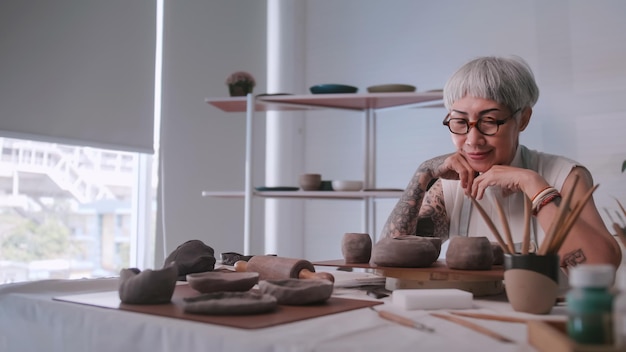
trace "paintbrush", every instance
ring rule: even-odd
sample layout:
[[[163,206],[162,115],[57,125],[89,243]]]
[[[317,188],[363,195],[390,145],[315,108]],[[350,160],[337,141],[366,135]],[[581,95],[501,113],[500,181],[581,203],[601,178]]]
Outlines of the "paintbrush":
[[[506,243],[510,254],[516,253],[515,252],[515,250],[511,232],[510,227],[503,209],[500,203],[496,197],[495,200],[496,206],[500,217],[503,228],[506,238]]]
[[[538,320],[546,322],[560,322],[564,320],[552,319],[545,319],[525,318],[508,316],[491,314],[474,312],[452,311],[449,313],[456,315],[473,318],[480,319],[498,321],[516,323],[526,323],[531,320]]]
[[[500,341],[508,343],[513,343],[514,341],[496,332],[486,328],[482,326],[461,318],[455,316],[437,313],[431,313],[431,315],[436,317],[450,321],[470,329],[488,336]]]
[[[538,251],[538,255],[546,255],[551,244],[558,230],[562,225],[569,208],[573,194],[578,182],[579,176],[575,175],[574,183],[569,191],[562,200],[558,208],[557,214],[552,222]]]
[[[371,309],[376,312],[382,318],[398,324],[402,325],[422,331],[429,332],[434,332],[434,329],[423,324],[397,314],[393,313],[389,311],[382,310],[378,310],[370,306],[370,310]]]
[[[613,223],[613,229],[615,230],[618,237],[622,243],[625,248],[626,246],[626,233],[625,233],[623,228],[618,224],[617,223]]]
[[[482,207],[477,201],[477,200],[472,197],[470,199],[492,232],[500,246],[506,254],[514,254],[508,248],[497,229],[489,217],[486,212]]]
[[[573,210],[569,213],[564,223],[560,228],[558,233],[554,237],[552,243],[549,244],[548,249],[548,253],[557,253],[564,241],[569,232],[578,218],[583,209],[595,190],[600,186],[596,185],[587,191],[587,193],[583,197],[581,201],[577,203]]]
[[[529,253],[530,241],[530,230],[532,210],[532,203],[530,199],[524,194],[524,224],[523,239],[521,251],[522,255],[526,255]]]

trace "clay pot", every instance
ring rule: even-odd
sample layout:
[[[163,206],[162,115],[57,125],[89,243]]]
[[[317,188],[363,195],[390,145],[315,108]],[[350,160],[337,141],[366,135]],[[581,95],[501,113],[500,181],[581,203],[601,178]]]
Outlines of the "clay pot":
[[[493,265],[503,265],[504,261],[504,251],[502,247],[497,243],[491,243],[491,245],[493,253]]]
[[[490,270],[493,264],[493,251],[491,243],[486,237],[464,237],[458,236],[450,239],[446,255],[446,263],[449,268],[463,270]]]
[[[303,174],[299,176],[299,185],[302,190],[306,191],[310,191],[319,190],[321,185],[321,174]]]
[[[370,235],[366,233],[345,233],[342,239],[342,253],[346,264],[347,263],[369,263],[371,257],[372,247],[372,241]]]
[[[410,236],[402,236],[394,238],[383,238],[373,246],[371,261],[376,265],[390,267],[427,267],[437,260],[441,247],[441,239],[432,237]]]
[[[559,289],[558,284],[558,279],[560,270],[559,265],[559,255],[538,255],[534,254],[522,255],[514,255],[506,254],[504,262],[504,283],[507,297],[514,311],[535,314],[548,314],[555,304]]]

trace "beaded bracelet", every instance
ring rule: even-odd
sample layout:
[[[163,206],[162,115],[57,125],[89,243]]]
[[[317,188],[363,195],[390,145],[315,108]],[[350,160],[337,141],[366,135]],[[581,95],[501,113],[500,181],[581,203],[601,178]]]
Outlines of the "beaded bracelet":
[[[542,197],[537,199],[538,202],[535,204],[533,204],[532,210],[532,214],[536,216],[538,213],[543,207],[551,202],[561,198],[561,194],[555,189],[552,191],[547,193]]]
[[[556,190],[554,187],[550,186],[546,186],[546,187],[537,192],[530,200],[534,205],[535,200],[537,199],[543,194],[547,192],[552,190]]]

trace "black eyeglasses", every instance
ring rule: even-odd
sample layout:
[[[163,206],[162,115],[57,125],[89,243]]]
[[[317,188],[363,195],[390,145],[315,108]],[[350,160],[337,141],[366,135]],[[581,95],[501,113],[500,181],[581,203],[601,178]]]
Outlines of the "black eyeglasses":
[[[488,117],[481,117],[475,122],[470,122],[466,119],[460,118],[450,118],[450,113],[447,114],[443,121],[443,125],[447,126],[452,134],[463,135],[468,134],[472,127],[476,127],[481,134],[488,136],[493,136],[498,132],[499,126],[504,124],[522,110],[518,109],[506,118],[498,120]]]

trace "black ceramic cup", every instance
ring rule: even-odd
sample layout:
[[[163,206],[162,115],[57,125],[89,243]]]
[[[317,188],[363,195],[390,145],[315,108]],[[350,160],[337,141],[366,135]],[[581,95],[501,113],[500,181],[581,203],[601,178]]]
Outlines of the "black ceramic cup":
[[[556,301],[559,286],[558,281],[560,268],[559,265],[559,256],[555,254],[545,255],[528,254],[524,255],[518,254],[505,254],[504,263],[504,282],[507,299],[515,311],[534,314],[549,314]]]

